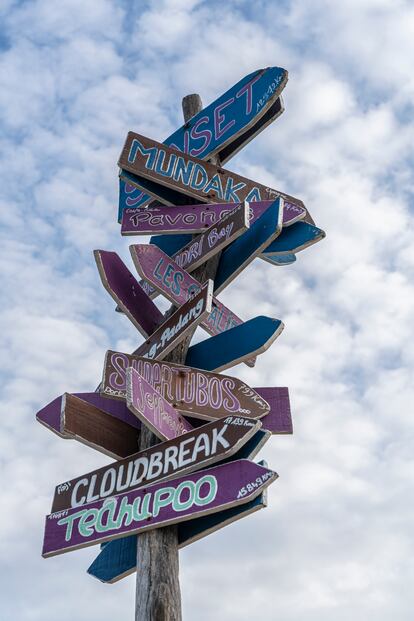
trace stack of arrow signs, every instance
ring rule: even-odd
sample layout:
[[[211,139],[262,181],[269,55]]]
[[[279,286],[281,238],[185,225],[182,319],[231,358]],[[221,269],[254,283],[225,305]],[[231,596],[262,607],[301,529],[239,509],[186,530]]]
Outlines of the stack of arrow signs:
[[[253,367],[257,356],[267,349],[284,328],[280,319],[261,316],[243,320],[216,298],[256,256],[280,267],[294,262],[298,252],[325,237],[300,200],[205,161],[217,154],[223,164],[284,111],[280,95],[287,81],[287,71],[274,67],[251,73],[170,136],[163,144],[130,131],[120,157],[120,218],[122,235],[153,235],[149,244],[132,244],[129,251],[140,278],[139,282],[115,252],[100,250],[94,252],[103,287],[145,339],[132,354],[108,350],[105,358],[102,380],[96,392],[60,395],[37,413],[37,420],[64,439],[74,438],[116,460],[111,464],[56,486],[51,512],[46,518],[43,551],[45,557],[100,543],[102,548],[87,572],[105,582],[114,582],[136,570],[136,536],[147,530],[177,523],[180,548],[266,506],[266,487],[279,476],[262,462],[251,461],[271,435],[293,433],[288,388],[250,387],[239,379],[219,373],[241,362]],[[189,347],[184,365],[167,362],[164,357],[198,325],[210,336]],[[217,253],[221,253],[214,281],[200,282],[190,274]],[[138,453],[141,424],[149,427],[161,442]],[[179,308],[165,318],[153,300],[160,294]]]

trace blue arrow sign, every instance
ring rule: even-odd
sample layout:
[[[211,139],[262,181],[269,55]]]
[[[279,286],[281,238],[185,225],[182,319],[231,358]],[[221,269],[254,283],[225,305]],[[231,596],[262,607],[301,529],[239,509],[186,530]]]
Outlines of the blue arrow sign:
[[[265,351],[282,332],[284,325],[280,320],[262,316],[258,316],[190,347],[187,353],[185,365],[210,371],[221,371],[253,357]]]
[[[285,253],[287,254],[273,255],[262,255],[261,258],[274,265],[280,266],[284,266],[292,264],[296,261],[296,255],[292,253]]]
[[[283,229],[283,234],[278,237],[263,251],[262,255],[271,255],[275,256],[284,255],[287,253],[296,253],[323,239],[326,235],[323,230],[306,222],[300,221],[292,225]]]

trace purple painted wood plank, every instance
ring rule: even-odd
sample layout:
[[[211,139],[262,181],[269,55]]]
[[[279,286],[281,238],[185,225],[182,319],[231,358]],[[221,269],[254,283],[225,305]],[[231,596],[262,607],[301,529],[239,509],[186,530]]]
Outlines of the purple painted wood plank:
[[[139,284],[135,278],[115,252],[99,250],[95,250],[94,254],[99,273],[104,287],[122,310],[128,317],[141,334],[146,337],[153,333],[164,320],[164,316],[159,310]]]
[[[121,235],[145,235],[152,234],[201,233],[207,228],[225,216],[241,203],[224,203],[203,204],[176,206],[126,208],[123,213]],[[306,210],[298,205],[295,205],[285,201],[283,212],[282,224],[286,227],[303,218],[306,214]],[[274,201],[258,201],[249,203],[249,217],[250,225],[254,223]]]
[[[128,367],[126,374],[126,379],[127,389],[126,402],[129,410],[158,437],[162,440],[170,440],[190,431],[193,430],[193,426],[148,382],[132,367]]]
[[[42,555],[48,557],[68,551],[111,540],[120,536],[137,533],[174,523],[180,522],[242,504],[252,500],[279,476],[273,471],[247,460],[239,460],[187,475],[166,483],[160,483],[114,497],[92,503],[80,509],[76,508],[48,515],[45,521],[45,534]]]
[[[269,413],[261,419],[263,430],[267,430],[272,432],[272,434],[292,434],[293,430],[291,413],[288,387],[255,387],[254,389],[261,397],[267,401],[271,408]]]

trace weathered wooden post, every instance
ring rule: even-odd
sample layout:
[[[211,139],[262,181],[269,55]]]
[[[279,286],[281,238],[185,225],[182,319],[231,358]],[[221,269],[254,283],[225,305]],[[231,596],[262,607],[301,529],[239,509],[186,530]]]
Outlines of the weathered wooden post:
[[[177,532],[176,525],[143,533],[137,539],[136,607],[135,614],[135,621],[181,621],[181,598],[179,578],[179,556]],[[182,103],[184,121],[188,122],[193,116],[202,110],[202,100],[198,94],[192,94],[183,98]],[[192,275],[203,283],[209,278],[214,278],[218,263],[219,253],[203,265]],[[193,332],[179,344],[165,359],[171,362],[184,364],[188,348]],[[160,441],[147,427],[143,426],[141,434],[140,451],[149,448]],[[219,159],[216,155],[215,163],[219,164]]]

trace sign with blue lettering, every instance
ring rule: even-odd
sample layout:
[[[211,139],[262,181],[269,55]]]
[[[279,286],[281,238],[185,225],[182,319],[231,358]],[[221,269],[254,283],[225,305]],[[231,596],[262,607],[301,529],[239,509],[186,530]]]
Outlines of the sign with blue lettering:
[[[191,346],[188,351],[185,363],[186,365],[210,371],[222,371],[266,351],[283,330],[284,324],[279,320],[263,316],[258,316],[228,330]]]
[[[129,174],[127,178],[130,182],[146,190],[156,198],[168,204],[177,205],[190,202],[191,198],[205,203],[212,202],[233,202],[271,200],[281,196],[289,202],[303,209],[303,203],[298,199],[236,174],[230,171],[206,162],[200,159],[180,152],[139,134],[129,132],[118,163],[121,168],[121,177],[126,170]]]
[[[279,96],[286,84],[288,76],[287,70],[277,67],[269,67],[254,72],[246,76],[221,96],[193,117],[164,141],[164,145],[169,145],[180,151],[204,159],[218,154],[222,163],[227,161],[283,112],[283,105]],[[121,180],[120,188],[119,221],[125,207],[140,206],[149,202],[152,198],[141,191],[134,191],[128,183]]]

